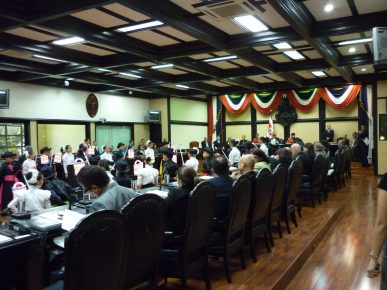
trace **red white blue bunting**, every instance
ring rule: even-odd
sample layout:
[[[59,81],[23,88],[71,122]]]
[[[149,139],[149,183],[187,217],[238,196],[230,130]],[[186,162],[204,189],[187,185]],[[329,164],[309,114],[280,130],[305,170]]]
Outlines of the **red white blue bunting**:
[[[220,96],[220,98],[227,111],[233,114],[239,114],[246,110],[246,109],[250,104],[250,98],[251,98],[249,94],[245,94],[241,96],[235,95],[224,95]]]

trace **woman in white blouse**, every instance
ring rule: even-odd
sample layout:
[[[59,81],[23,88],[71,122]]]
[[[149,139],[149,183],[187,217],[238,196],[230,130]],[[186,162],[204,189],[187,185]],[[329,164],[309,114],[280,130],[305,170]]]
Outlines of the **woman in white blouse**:
[[[68,170],[67,166],[69,165],[73,165],[74,163],[74,156],[72,153],[72,149],[71,145],[67,145],[64,147],[65,151],[65,152],[62,157],[62,163],[65,175],[65,178],[68,179]]]

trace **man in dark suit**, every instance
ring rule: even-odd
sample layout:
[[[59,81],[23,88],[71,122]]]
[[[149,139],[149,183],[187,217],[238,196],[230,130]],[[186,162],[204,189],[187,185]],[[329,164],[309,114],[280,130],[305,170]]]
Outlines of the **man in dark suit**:
[[[216,193],[216,200],[214,217],[218,219],[218,220],[222,220],[226,218],[228,213],[229,201],[230,196],[232,192],[232,186],[234,179],[228,175],[229,168],[228,161],[224,156],[219,155],[212,158],[211,165],[213,172],[216,177],[209,180],[210,183],[215,187]]]
[[[213,147],[215,151],[218,149],[222,149],[223,147],[223,142],[222,144],[220,136],[217,136],[215,141],[213,143]]]
[[[211,147],[211,145],[209,141],[208,142],[208,138],[204,137],[204,139],[201,143],[201,148]]]
[[[331,124],[330,126],[328,123],[327,128],[324,132],[323,137],[323,139],[329,141],[327,142],[332,142],[334,139],[334,130],[331,129]]]
[[[203,148],[203,174],[210,175],[212,174],[211,169],[211,164],[213,153],[213,152],[212,148],[208,147],[204,147],[206,148]]]
[[[301,150],[301,146],[297,143],[295,143],[291,146],[291,150],[293,159],[295,159],[298,157],[300,158],[303,164],[303,174],[309,176],[313,175],[312,174],[312,171],[313,161],[306,153]]]

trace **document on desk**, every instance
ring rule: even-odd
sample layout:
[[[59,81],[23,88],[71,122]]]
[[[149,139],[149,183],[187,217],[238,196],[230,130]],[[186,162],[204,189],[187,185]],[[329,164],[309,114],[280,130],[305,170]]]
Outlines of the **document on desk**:
[[[79,221],[85,217],[87,216],[77,212],[66,209],[65,210],[63,215],[62,228],[64,230],[69,231],[73,229],[77,225]]]
[[[50,220],[57,221],[61,222],[64,212],[65,211],[46,211],[48,212],[44,212],[39,215],[41,217]]]
[[[163,191],[159,190],[150,190],[152,191],[148,191],[145,193],[150,193],[155,194],[163,198],[166,198],[168,196],[168,192]]]
[[[13,239],[3,235],[0,235],[0,243],[12,241]]]

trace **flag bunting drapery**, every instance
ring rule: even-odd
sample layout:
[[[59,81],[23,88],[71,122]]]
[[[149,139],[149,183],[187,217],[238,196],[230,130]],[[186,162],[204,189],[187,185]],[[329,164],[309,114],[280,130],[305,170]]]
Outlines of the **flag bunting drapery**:
[[[348,85],[350,86],[346,86],[334,88],[329,88],[325,87],[320,89],[321,95],[322,97],[328,105],[335,109],[342,109],[346,107],[354,101],[358,95],[360,91],[361,87],[361,85]]]
[[[250,96],[249,94],[245,94],[241,96],[239,95],[224,95],[220,96],[220,98],[227,111],[233,114],[239,114],[246,110],[246,109],[250,104]]]
[[[318,102],[321,96],[319,88],[309,88],[311,89],[307,89],[293,90],[287,91],[287,96],[289,100],[289,101],[297,110],[305,112],[311,110]]]
[[[262,113],[268,114],[271,112],[276,110],[279,105],[281,101],[281,95],[282,95],[280,91],[275,91],[273,92],[266,92],[252,93],[251,96],[251,103],[256,110]]]
[[[289,101],[297,110],[305,112],[311,110],[318,102],[322,98],[330,106],[335,109],[343,109],[351,104],[358,96],[362,86],[360,85],[350,85],[346,86],[329,88],[325,87],[321,88],[308,88],[284,91],[275,91],[251,93],[240,95],[224,95],[220,96],[220,100],[227,111],[233,114],[239,114],[245,111],[250,104],[258,111],[265,114],[268,114],[275,111],[281,102],[282,97],[287,97]]]

